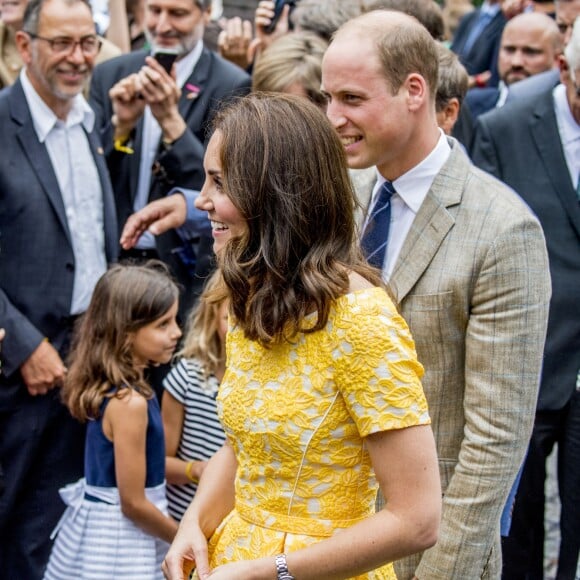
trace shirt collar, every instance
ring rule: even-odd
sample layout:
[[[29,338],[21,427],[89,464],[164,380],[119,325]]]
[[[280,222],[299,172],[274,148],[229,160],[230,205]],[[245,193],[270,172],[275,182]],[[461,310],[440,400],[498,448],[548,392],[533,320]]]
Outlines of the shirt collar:
[[[559,84],[554,88],[553,93],[556,117],[561,133],[562,142],[564,146],[580,138],[580,127],[572,115],[566,95],[566,88],[564,84]]]
[[[489,14],[490,16],[494,16],[499,12],[501,8],[500,3],[491,4],[486,0],[485,0],[481,6],[480,10],[482,14]]]
[[[439,139],[434,149],[417,165],[392,182],[397,193],[408,207],[415,213],[417,213],[427,194],[435,178],[447,160],[451,151],[449,144],[445,135],[441,129],[439,129],[440,135]],[[376,192],[386,180],[377,170],[378,175],[377,182],[378,186]]]
[[[176,62],[176,81],[178,86],[182,88],[187,80],[191,75],[201,56],[203,49],[203,41],[200,39],[192,50]]]
[[[60,122],[69,127],[79,124],[83,125],[84,129],[88,132],[92,132],[95,122],[95,115],[82,94],[78,94],[73,98],[72,107],[67,116],[66,121],[61,122],[52,110],[44,101],[37,92],[31,83],[26,72],[25,66],[20,73],[20,79],[25,96],[32,119],[34,128],[41,143],[45,141],[48,135],[55,125]]]

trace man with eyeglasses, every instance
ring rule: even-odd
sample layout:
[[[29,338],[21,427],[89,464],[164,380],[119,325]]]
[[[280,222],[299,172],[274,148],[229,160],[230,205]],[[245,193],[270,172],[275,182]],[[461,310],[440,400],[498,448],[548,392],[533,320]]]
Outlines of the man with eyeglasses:
[[[242,69],[226,61],[204,46],[202,38],[211,10],[211,0],[145,0],[145,32],[150,49],[130,53],[96,67],[91,84],[90,101],[96,113],[114,188],[120,227],[128,217],[151,201],[164,197],[175,187],[190,190],[193,197],[201,188],[204,180],[203,161],[208,124],[220,104],[233,96],[248,93],[251,79]],[[201,289],[211,265],[213,240],[207,217],[201,214],[199,227],[192,228],[187,232],[171,230],[156,239],[147,231],[135,248],[122,252],[120,257],[136,259],[160,258],[167,263],[183,288],[180,300],[180,315],[184,315]],[[177,56],[175,64],[166,71],[154,56],[162,54]]]
[[[58,489],[83,475],[84,427],[72,419],[60,400],[59,388],[66,373],[66,357],[73,325],[87,307],[95,284],[117,253],[117,228],[113,194],[102,149],[94,128],[94,114],[81,94],[100,48],[88,0],[31,0],[24,15],[23,29],[16,34],[17,46],[25,66],[16,82],[0,94],[0,131],[3,141],[0,169],[0,324],[7,331],[2,346],[2,375],[0,379],[0,463],[4,471],[5,488],[0,495],[0,577],[13,580],[41,578],[50,550],[49,537],[65,507],[59,497]]]
[[[543,578],[544,523],[546,462],[556,443],[558,447],[558,485],[561,504],[560,527],[561,541],[559,550],[557,579],[576,579],[580,544],[580,302],[577,297],[580,286],[580,92],[580,17],[578,17],[560,63],[561,84],[554,88],[548,87],[542,94],[519,100],[480,117],[476,126],[473,154],[474,162],[514,188],[539,218],[546,236],[552,281],[552,295],[540,391],[532,436],[513,510],[512,528],[503,546],[504,560],[504,580]]]

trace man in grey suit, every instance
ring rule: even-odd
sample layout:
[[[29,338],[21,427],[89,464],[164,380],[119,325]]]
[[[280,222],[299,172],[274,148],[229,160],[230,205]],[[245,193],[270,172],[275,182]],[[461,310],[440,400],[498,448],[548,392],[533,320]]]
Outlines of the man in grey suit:
[[[0,463],[4,471],[4,489],[0,496],[0,577],[12,580],[41,579],[50,549],[49,536],[65,507],[58,496],[58,488],[79,478],[83,471],[84,430],[60,402],[59,387],[66,372],[65,360],[74,321],[86,308],[97,280],[117,254],[117,228],[112,191],[102,150],[93,129],[94,115],[81,93],[99,49],[90,7],[85,0],[32,0],[27,9],[22,30],[16,34],[17,45],[25,64],[18,81],[0,94],[0,129],[4,142],[0,163],[0,326],[7,331],[2,346],[2,375],[0,379]]]
[[[403,14],[377,11],[350,21],[339,30],[323,59],[322,84],[328,99],[327,114],[343,141],[349,166],[359,168],[376,165],[378,177],[362,242],[372,260],[382,269],[414,336],[419,358],[425,368],[424,384],[438,447],[443,493],[443,516],[438,543],[423,554],[395,563],[399,579],[499,578],[500,572],[500,515],[523,458],[533,420],[546,326],[550,288],[546,248],[540,224],[514,192],[472,165],[455,140],[446,138],[437,127],[434,102],[437,85],[437,53],[434,41],[417,23]],[[379,243],[372,247],[369,242],[386,225]]]
[[[539,218],[545,234],[548,248],[553,289],[541,384],[534,429],[514,507],[512,529],[504,544],[504,579],[512,580],[543,577],[543,563],[546,460],[556,442],[558,446],[558,480],[561,505],[560,527],[561,535],[557,578],[575,580],[580,546],[580,303],[577,297],[580,284],[580,205],[579,201],[580,145],[580,18],[577,18],[573,34],[560,61],[562,84],[480,117],[474,134],[473,161],[515,189]]]

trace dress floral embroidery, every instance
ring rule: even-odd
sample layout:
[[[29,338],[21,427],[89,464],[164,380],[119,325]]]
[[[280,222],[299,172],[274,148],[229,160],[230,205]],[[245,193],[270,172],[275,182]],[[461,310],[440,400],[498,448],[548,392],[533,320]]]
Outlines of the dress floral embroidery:
[[[211,568],[233,561],[298,550],[339,532],[372,514],[378,487],[364,440],[371,433],[430,423],[427,406],[420,380],[423,370],[416,357],[414,344],[406,324],[382,289],[372,288],[348,294],[335,301],[326,328],[311,334],[299,334],[292,343],[286,342],[267,349],[245,338],[240,328],[231,327],[227,344],[228,368],[218,394],[218,409],[224,428],[238,460],[235,509],[227,516],[211,538],[209,546]],[[392,566],[388,565],[355,578],[370,580],[396,578]]]

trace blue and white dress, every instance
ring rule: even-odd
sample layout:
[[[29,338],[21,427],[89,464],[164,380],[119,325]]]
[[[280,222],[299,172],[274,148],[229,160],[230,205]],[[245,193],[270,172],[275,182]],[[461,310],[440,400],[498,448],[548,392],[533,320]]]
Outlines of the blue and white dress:
[[[102,427],[102,417],[110,399],[106,398],[102,406],[100,418],[88,423],[85,450],[85,478],[60,490],[61,497],[68,507],[53,533],[56,537],[44,578],[48,580],[111,580],[124,579],[147,580],[162,580],[161,564],[169,546],[166,542],[147,534],[122,514],[116,481],[113,445],[104,435]],[[148,400],[148,422],[146,438],[146,497],[159,509],[167,515],[164,435],[159,405],[156,397]]]

